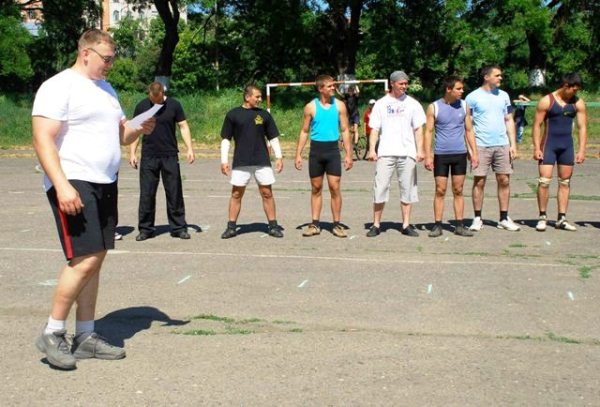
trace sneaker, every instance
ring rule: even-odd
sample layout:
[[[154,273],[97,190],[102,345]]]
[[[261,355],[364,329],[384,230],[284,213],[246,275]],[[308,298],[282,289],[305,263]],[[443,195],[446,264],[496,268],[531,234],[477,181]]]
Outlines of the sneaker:
[[[483,227],[483,221],[481,217],[477,216],[475,217],[474,217],[471,225],[469,228],[469,230],[474,231],[480,231]]]
[[[418,237],[419,235],[418,233],[412,225],[408,225],[406,228],[402,227],[401,229],[401,233],[404,235],[412,237]]]
[[[139,242],[142,241],[144,241],[153,237],[153,234],[151,233],[141,232],[136,236],[135,240]]]
[[[497,228],[502,229],[509,231],[520,231],[520,226],[514,223],[510,217],[507,217],[507,218],[497,223]]]
[[[545,215],[541,215],[538,220],[537,224],[536,225],[536,230],[542,232],[546,230],[547,226],[547,216]]]
[[[45,353],[48,361],[51,365],[61,369],[76,369],[76,360],[69,350],[69,345],[66,339],[66,331],[64,329],[47,334],[44,332],[40,335],[36,342],[36,346],[40,352]]]
[[[442,235],[443,231],[441,225],[436,223],[431,230],[428,235],[430,237],[438,237]]]
[[[555,228],[558,229],[569,231],[576,231],[577,229],[576,227],[568,222],[566,218],[563,217],[555,223]]]
[[[375,237],[379,235],[380,233],[380,227],[378,227],[374,225],[373,224],[365,236],[370,237]]]
[[[268,227],[268,234],[273,237],[280,238],[284,237],[283,233],[283,229],[280,225],[276,224]]]
[[[222,233],[221,238],[224,239],[228,239],[237,236],[237,232],[235,228],[229,227],[227,227],[225,231]]]
[[[114,240],[121,240],[123,239],[123,235],[117,232],[115,232],[114,236]]]
[[[77,359],[86,359],[93,358],[109,360],[115,360],[124,358],[126,355],[125,349],[109,344],[106,339],[95,333],[91,333],[86,338],[79,342],[77,335],[73,341],[72,349],[73,356]]]
[[[454,234],[460,236],[467,237],[471,237],[474,235],[472,231],[471,231],[462,224],[458,224],[460,225],[457,225],[454,231]]]
[[[332,230],[333,235],[340,238],[346,238],[347,236],[344,227],[339,224],[335,224]]]
[[[190,234],[185,230],[182,230],[182,231],[171,233],[171,237],[180,239],[187,240],[191,238]]]
[[[308,237],[318,235],[322,232],[321,231],[320,227],[314,224],[310,224],[303,233],[303,236]]]

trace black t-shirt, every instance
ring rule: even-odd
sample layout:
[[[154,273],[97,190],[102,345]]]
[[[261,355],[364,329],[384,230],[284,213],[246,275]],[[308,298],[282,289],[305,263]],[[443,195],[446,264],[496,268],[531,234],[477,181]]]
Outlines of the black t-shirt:
[[[235,140],[235,147],[232,168],[244,166],[271,166],[269,154],[265,138],[269,140],[278,137],[279,133],[275,123],[270,113],[265,110],[257,108],[253,109],[241,107],[237,107],[228,112],[226,116],[222,127],[221,134],[222,139]]]
[[[173,98],[167,97],[162,107],[154,116],[156,119],[156,125],[154,131],[150,134],[142,138],[142,157],[147,156],[169,156],[178,154],[178,149],[175,124],[185,120],[186,118],[180,102]],[[154,104],[147,98],[136,105],[134,116],[149,110]]]

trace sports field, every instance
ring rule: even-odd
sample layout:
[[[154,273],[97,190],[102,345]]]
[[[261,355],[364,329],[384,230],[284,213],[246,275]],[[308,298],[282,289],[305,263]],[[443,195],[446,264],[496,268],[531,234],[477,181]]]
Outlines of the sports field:
[[[600,406],[600,183],[600,161],[592,157],[575,170],[568,218],[579,226],[577,232],[557,231],[535,232],[537,209],[534,191],[538,170],[532,160],[515,161],[510,216],[523,227],[520,232],[507,232],[494,227],[498,216],[494,179],[488,181],[483,213],[487,226],[473,238],[456,238],[448,227],[438,239],[426,237],[432,221],[433,176],[419,167],[420,202],[413,207],[413,219],[421,235],[415,239],[400,234],[398,190],[395,184],[384,214],[383,234],[375,238],[364,237],[371,220],[372,163],[362,161],[342,177],[343,223],[349,227],[347,240],[332,236],[329,200],[325,194],[321,236],[302,238],[299,228],[310,221],[308,174],[296,171],[288,158],[274,188],[279,220],[286,230],[284,239],[269,238],[259,196],[253,183],[246,193],[239,222],[242,234],[230,240],[219,239],[226,223],[230,188],[215,159],[201,159],[193,165],[182,164],[188,223],[193,239],[185,241],[169,237],[163,195],[159,188],[157,218],[160,236],[136,243],[138,174],[123,161],[120,177],[120,231],[126,235],[106,260],[101,279],[97,327],[108,339],[127,348],[127,358],[120,361],[83,360],[73,372],[52,370],[33,344],[48,315],[52,292],[64,260],[34,158],[1,157],[0,324],[3,330],[0,390],[2,406],[76,405],[81,406]],[[466,220],[472,219],[469,178],[466,190]],[[447,196],[444,220],[451,218],[451,199]],[[556,218],[556,202],[551,199],[548,216]],[[550,194],[557,192],[555,179]]]

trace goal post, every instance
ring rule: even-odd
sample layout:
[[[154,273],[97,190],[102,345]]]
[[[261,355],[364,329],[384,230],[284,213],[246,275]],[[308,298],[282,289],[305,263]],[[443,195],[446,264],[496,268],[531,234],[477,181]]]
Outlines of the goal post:
[[[286,83],[268,83],[266,86],[267,112],[268,110],[270,113],[271,105],[271,88],[284,87],[315,86],[315,82],[290,82]],[[382,83],[384,87],[384,94],[388,89],[388,79],[372,79],[370,80],[350,80],[334,81],[335,85],[344,84],[348,85],[357,84],[363,84]]]

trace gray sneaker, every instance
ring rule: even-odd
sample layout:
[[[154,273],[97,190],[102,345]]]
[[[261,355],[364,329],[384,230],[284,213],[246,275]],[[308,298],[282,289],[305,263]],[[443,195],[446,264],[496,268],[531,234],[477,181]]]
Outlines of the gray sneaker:
[[[72,351],[73,355],[76,359],[84,359],[93,358],[109,360],[115,360],[124,358],[127,355],[124,349],[110,344],[102,337],[96,333],[92,333],[83,340],[84,341],[79,342],[76,335],[73,341]]]
[[[435,223],[428,235],[430,237],[438,237],[442,235],[443,234],[442,225]]]
[[[454,232],[455,235],[466,237],[471,237],[474,235],[473,232],[468,229],[463,225],[462,224],[458,224],[455,229]]]
[[[40,352],[45,353],[48,361],[51,365],[61,369],[66,369],[70,370],[76,368],[76,360],[69,350],[69,345],[66,339],[66,330],[60,330],[47,334],[43,332],[38,338],[36,342],[36,346]]]

